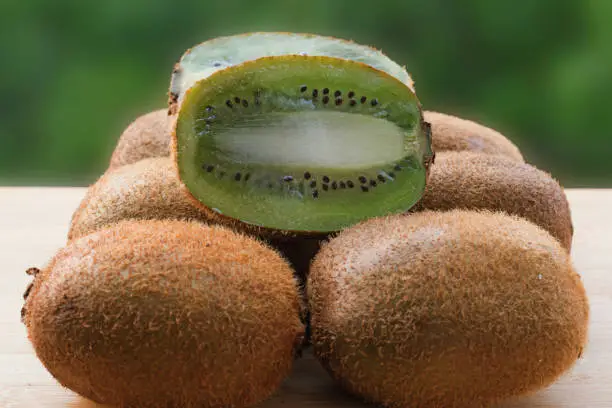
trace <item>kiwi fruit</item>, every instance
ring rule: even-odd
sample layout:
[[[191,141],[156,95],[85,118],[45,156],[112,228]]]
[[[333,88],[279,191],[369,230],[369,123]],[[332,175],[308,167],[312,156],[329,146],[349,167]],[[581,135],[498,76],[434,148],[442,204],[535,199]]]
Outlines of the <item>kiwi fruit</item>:
[[[167,157],[171,154],[169,149],[170,141],[170,137],[171,121],[168,120],[168,109],[160,109],[140,116],[133,121],[124,131],[119,139],[111,157],[109,168],[112,169],[125,165],[134,163],[143,159],[153,157]]]
[[[432,169],[425,192],[420,202],[411,210],[416,212],[426,210],[479,209],[499,210],[525,218],[549,231],[567,250],[571,251],[573,228],[570,208],[563,188],[551,175],[531,165],[501,156],[482,154],[471,152],[444,152],[436,154],[436,163]]]
[[[72,217],[68,235],[69,240],[83,236],[126,219],[176,219],[208,221],[207,215],[191,203],[182,192],[173,164],[169,157],[159,158],[146,159],[108,171],[94,184],[89,188],[80,205]]]
[[[308,283],[313,349],[325,368],[348,390],[369,401],[391,407],[487,407],[497,402],[530,393],[548,386],[574,365],[585,347],[589,314],[588,300],[581,279],[573,267],[569,255],[548,232],[525,219],[500,212],[454,210],[375,218],[343,231],[323,247],[314,260]]]
[[[176,104],[171,150],[185,192],[205,211],[233,223],[286,232],[293,235],[327,234],[374,216],[404,212],[411,208],[422,195],[433,156],[428,124],[423,120],[420,103],[411,87],[403,69],[387,58],[367,47],[316,36],[302,37],[289,34],[261,34],[256,36],[240,36],[231,40],[231,47],[209,46],[192,50],[181,61],[172,82]],[[213,61],[227,61],[223,68],[215,69]],[[195,64],[200,71],[191,68]]]
[[[367,64],[396,78],[407,86],[414,92],[414,81],[404,67],[400,66],[380,51],[372,47],[333,37],[304,33],[276,32],[252,32],[235,35],[217,37],[199,44],[185,51],[173,69],[169,93],[169,113],[175,114],[187,90],[192,87],[199,81],[210,76],[214,73],[245,62],[264,57],[268,57],[288,55],[315,56],[323,56],[344,58]],[[334,95],[329,95],[332,100]]]
[[[451,151],[471,151],[496,155],[501,155],[519,162],[524,162],[524,158],[516,145],[506,137],[497,131],[476,122],[451,115],[438,112],[428,111],[424,111],[424,119],[431,124],[432,132],[432,144],[434,152]]]
[[[83,396],[99,403],[120,407],[242,407],[253,406],[269,397],[289,373],[304,331],[300,318],[300,299],[291,268],[275,251],[255,240],[223,227],[173,220],[124,221],[73,241],[54,256],[44,269],[37,273],[25,302],[23,320],[37,356],[59,383]]]

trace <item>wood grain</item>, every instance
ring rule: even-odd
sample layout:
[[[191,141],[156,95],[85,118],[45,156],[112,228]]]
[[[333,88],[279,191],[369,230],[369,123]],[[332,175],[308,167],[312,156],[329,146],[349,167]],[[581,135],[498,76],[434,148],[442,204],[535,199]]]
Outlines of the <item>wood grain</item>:
[[[63,407],[84,408],[101,407],[59,386],[37,359],[27,339],[25,330],[19,319],[23,292],[30,279],[24,272],[30,266],[42,266],[65,242],[70,217],[84,194],[85,189],[55,188],[0,188],[0,408],[56,408]],[[590,339],[585,354],[572,370],[551,387],[532,396],[505,404],[502,408],[612,408],[612,245],[611,226],[612,190],[568,190],[575,227],[575,236],[572,254],[576,267],[582,275],[591,303]],[[292,375],[274,397],[264,404],[262,408],[290,407],[295,408],[358,408],[366,406],[337,388],[310,355],[306,354],[305,358],[298,361]]]

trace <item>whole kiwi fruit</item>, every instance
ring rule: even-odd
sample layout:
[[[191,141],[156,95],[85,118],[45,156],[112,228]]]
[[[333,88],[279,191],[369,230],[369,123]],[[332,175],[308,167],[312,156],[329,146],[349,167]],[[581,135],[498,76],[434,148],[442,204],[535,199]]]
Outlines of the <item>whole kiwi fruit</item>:
[[[404,68],[373,48],[338,39],[308,34],[286,33],[251,33],[214,39],[187,50],[175,67],[170,87],[170,110],[173,123],[171,150],[185,193],[210,216],[231,224],[236,228],[281,231],[286,235],[323,236],[374,216],[391,213],[402,213],[411,208],[422,195],[433,154],[428,123],[423,120],[421,107],[410,77]]]
[[[212,216],[210,212],[203,211],[190,197],[184,194],[171,159],[167,157],[156,157],[146,159],[114,169],[109,169],[97,182],[90,186],[76,211],[73,213],[68,234],[69,241],[110,226],[124,220],[142,220],[167,219],[190,220],[219,224],[224,219]],[[244,227],[242,232],[261,239],[281,253],[300,276],[305,276],[312,258],[318,249],[320,241],[326,236],[290,236],[281,231],[261,230],[254,227],[248,228]],[[230,223],[229,226],[234,227],[241,224]]]
[[[69,240],[77,238],[126,219],[174,219],[197,220],[204,222],[208,220],[206,213],[197,208],[182,192],[173,164],[169,157],[160,157],[141,160],[135,163],[108,170],[96,183],[89,187],[80,205],[73,215],[68,235]]]
[[[433,149],[436,153],[444,151],[470,151],[489,154],[501,155],[519,162],[524,162],[524,159],[518,147],[510,140],[499,132],[474,121],[439,112],[429,111],[424,111],[424,119],[431,124],[432,134],[432,143]]]
[[[170,136],[171,122],[168,118],[168,109],[160,109],[142,115],[135,119],[122,133],[117,143],[110,159],[109,168],[112,169],[129,164],[131,164],[143,159],[153,157],[166,157],[170,155],[169,144],[170,146]]]
[[[573,267],[569,255],[548,232],[523,218],[485,211],[452,210],[448,212],[432,212],[372,219],[342,232],[322,248],[313,263],[308,282],[312,337],[315,353],[326,368],[345,388],[367,400],[391,407],[486,407],[503,400],[533,392],[549,385],[570,368],[580,356],[586,343],[589,314],[588,302],[581,279]]]
[[[301,302],[291,268],[275,251],[255,240],[219,226],[209,226],[195,222],[157,221],[125,221],[73,241],[55,255],[43,270],[37,271],[23,309],[23,321],[36,354],[47,369],[62,385],[93,401],[119,407],[248,407],[263,401],[275,391],[289,372],[304,332],[301,320]]]
[[[501,156],[483,154],[471,152],[442,152],[436,154],[436,161],[432,169],[424,195],[411,211],[463,209],[481,209],[498,210],[523,217],[549,231],[567,250],[571,251],[573,228],[570,208],[563,188],[551,175],[531,165]]]

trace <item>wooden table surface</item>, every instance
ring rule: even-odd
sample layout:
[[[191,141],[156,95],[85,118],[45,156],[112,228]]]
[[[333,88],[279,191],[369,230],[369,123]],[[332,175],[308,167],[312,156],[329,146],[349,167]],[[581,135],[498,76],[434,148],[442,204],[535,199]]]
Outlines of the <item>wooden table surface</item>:
[[[37,359],[26,337],[25,329],[20,320],[23,292],[30,279],[24,272],[30,266],[43,266],[58,249],[64,245],[70,217],[85,192],[83,188],[0,188],[0,408],[56,408],[63,407],[82,408],[99,406],[76,395],[58,385]],[[591,311],[590,340],[582,360],[568,373],[552,386],[530,397],[504,404],[502,408],[612,408],[612,215],[612,190],[568,190],[575,227],[574,245],[572,254],[576,267],[582,275],[590,299]],[[336,387],[311,356],[307,355],[296,363],[294,372],[278,393],[260,408],[288,407],[299,408],[365,407],[361,403],[347,396]]]

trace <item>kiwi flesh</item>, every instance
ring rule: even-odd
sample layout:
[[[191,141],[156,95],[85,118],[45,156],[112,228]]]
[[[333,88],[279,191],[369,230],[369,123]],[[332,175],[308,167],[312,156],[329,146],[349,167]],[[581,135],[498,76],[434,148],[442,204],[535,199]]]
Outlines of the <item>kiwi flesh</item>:
[[[369,401],[391,407],[488,407],[497,402],[533,392],[548,386],[574,365],[585,347],[589,314],[588,300],[580,278],[574,269],[569,255],[548,232],[523,218],[486,211],[453,210],[376,218],[343,231],[321,249],[312,266],[308,283],[308,295],[311,314],[312,343],[315,353],[326,368],[345,388]]]
[[[414,92],[414,82],[404,67],[399,65],[377,49],[350,41],[332,37],[305,33],[273,32],[253,32],[214,38],[199,44],[189,49],[183,54],[173,70],[169,92],[169,112],[174,114],[182,100],[186,91],[202,79],[208,77],[218,71],[255,59],[266,57],[289,55],[316,56],[324,56],[348,59],[368,65],[395,77],[407,86]]]
[[[84,198],[72,217],[68,235],[68,241],[80,237],[127,219],[151,220],[156,219],[172,219],[195,220],[205,222],[209,220],[207,214],[194,205],[183,193],[173,163],[169,157],[147,158],[115,169],[108,170],[96,183],[89,187]]]
[[[265,229],[280,230],[301,234],[333,232],[373,216],[403,212],[411,208],[422,195],[433,154],[427,124],[422,119],[420,103],[410,88],[395,78],[370,66],[350,60],[321,56],[286,55],[260,58],[218,71],[188,89],[177,113],[171,149],[185,191],[206,210],[231,220]]]
[[[194,222],[156,221],[125,221],[73,241],[58,252],[42,271],[37,274],[25,302],[23,321],[36,354],[47,369],[62,385],[93,401],[119,407],[246,407],[255,405],[269,397],[289,373],[304,332],[300,317],[300,299],[290,266],[274,251],[255,240],[220,226],[209,226]]]
[[[168,118],[168,109],[160,109],[142,115],[137,118],[124,130],[119,139],[111,157],[109,168],[113,169],[124,165],[131,164],[143,159],[153,157],[166,157],[170,156],[170,149],[169,151],[171,123]]]
[[[551,175],[529,164],[497,155],[490,155],[471,152],[449,152],[436,153],[436,164],[432,169],[424,195],[420,201],[411,211],[463,209],[486,209],[503,212],[523,217],[542,227],[552,234],[570,252],[573,236],[573,226],[570,207],[563,188]]]
[[[509,139],[497,131],[474,121],[439,112],[429,111],[424,111],[424,119],[431,124],[432,134],[432,147],[435,152],[452,151],[469,151],[497,155],[501,155],[519,162],[524,162],[524,159],[518,147]]]

